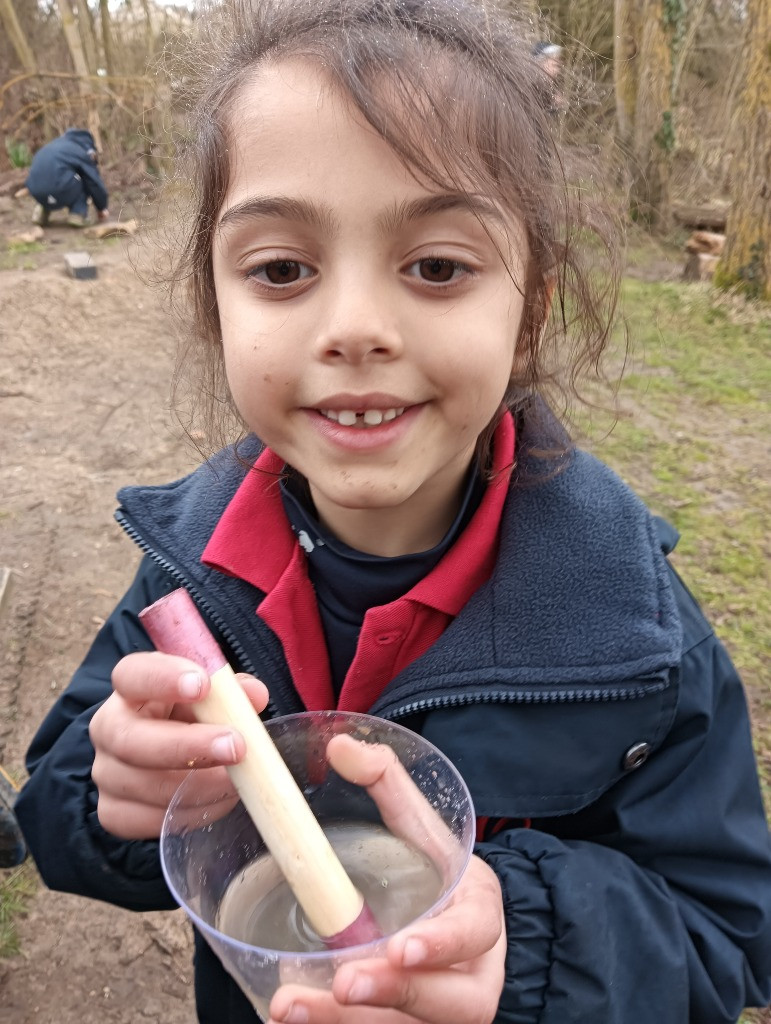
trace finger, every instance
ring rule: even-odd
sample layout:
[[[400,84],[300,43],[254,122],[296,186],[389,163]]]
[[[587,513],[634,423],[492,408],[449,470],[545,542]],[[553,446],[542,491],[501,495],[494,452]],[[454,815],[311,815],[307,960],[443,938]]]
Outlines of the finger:
[[[117,801],[142,803],[165,810],[181,784],[188,776],[194,765],[184,770],[161,771],[136,768],[107,755],[101,755],[93,762],[92,777],[101,795]],[[208,809],[212,805],[234,800],[235,790],[225,768],[217,767],[198,771],[179,799],[180,806]]]
[[[269,700],[269,693],[265,684],[255,677],[244,673],[237,673],[236,678],[241,685],[255,710],[260,715],[265,708]],[[176,703],[169,715],[153,715],[153,717],[170,717],[176,720],[191,722],[196,720],[196,702],[186,704]],[[148,716],[153,712],[155,706],[147,703],[139,713]]]
[[[398,971],[382,960],[345,965],[335,978],[332,991],[336,1000],[342,1004],[369,1008],[375,1006],[389,1007],[420,1021],[441,1023],[452,1020],[454,1024],[489,1024],[495,1017],[504,981],[503,969],[496,959],[485,958],[474,964],[470,970],[448,968],[440,971]]]
[[[411,1016],[394,1009],[341,1005],[330,992],[293,985],[287,985],[279,989],[270,1004],[270,1016],[267,1024],[424,1024]]]
[[[100,794],[97,805],[97,815],[102,828],[108,833],[125,840],[150,840],[159,838],[165,814],[163,809],[139,803],[128,803],[103,800]]]
[[[348,781],[365,787],[376,804],[385,824],[391,833],[418,847],[440,870],[446,866],[449,858],[457,849],[458,843],[450,828],[422,794],[393,750],[385,744],[373,744],[356,740],[349,735],[339,735],[330,740],[327,747],[327,756],[333,768]]]
[[[187,703],[197,701],[209,693],[209,681],[206,672],[191,660],[153,651],[149,652],[137,652],[120,660],[113,670],[112,677],[113,690],[121,695],[127,703],[136,710],[150,702],[171,706],[177,703]]]
[[[496,947],[505,937],[502,897],[499,880],[491,868],[473,855],[468,866],[454,893],[452,903],[436,917],[423,919],[397,933],[388,943],[387,959],[394,968],[440,968],[473,960]]]
[[[246,751],[244,739],[236,730],[220,726],[141,717],[128,711],[122,715],[119,710],[110,718],[93,716],[90,729],[92,741],[96,749],[101,750],[127,765],[155,770],[184,769],[235,764],[242,759]]]
[[[197,828],[205,821],[210,825],[227,815],[238,802],[238,796],[224,768],[217,768],[191,772],[155,772],[131,768],[106,756],[95,759],[92,775],[98,791],[98,817],[104,829],[124,838],[157,838],[169,803],[176,793],[175,816],[176,827],[184,824],[190,828]],[[190,775],[190,780],[180,795],[177,789]]]
[[[156,801],[121,799],[99,790],[97,812],[100,823],[105,830],[124,839],[156,839],[160,835],[167,808]],[[208,828],[228,814],[238,802],[237,794],[232,789],[228,794],[223,791],[220,798],[203,805],[186,806],[183,802],[175,806],[174,826],[177,831],[181,828],[191,829],[200,828],[205,821]],[[151,793],[153,787],[148,783],[146,790]]]
[[[242,686],[258,714],[261,714],[267,706],[269,699],[269,692],[267,687],[262,681],[251,675],[244,673],[237,673],[236,678]]]

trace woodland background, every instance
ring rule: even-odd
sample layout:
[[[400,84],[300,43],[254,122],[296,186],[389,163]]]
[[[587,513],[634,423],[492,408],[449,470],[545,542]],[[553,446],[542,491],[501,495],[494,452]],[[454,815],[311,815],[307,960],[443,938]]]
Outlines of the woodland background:
[[[563,125],[572,145],[614,149],[619,173],[613,186],[623,194],[630,219],[663,233],[678,224],[727,230],[727,242],[715,274],[716,283],[768,299],[771,293],[771,5],[765,0],[556,0],[541,7],[525,0],[517,6],[528,16],[534,41],[545,38],[562,46]],[[174,55],[197,29],[197,6],[160,6],[152,0],[0,0],[0,137],[4,138],[7,166],[23,166],[40,145],[74,124],[91,128],[103,153],[103,164],[130,179],[161,178],[170,170],[169,141],[180,116],[174,98],[183,83],[174,80]]]

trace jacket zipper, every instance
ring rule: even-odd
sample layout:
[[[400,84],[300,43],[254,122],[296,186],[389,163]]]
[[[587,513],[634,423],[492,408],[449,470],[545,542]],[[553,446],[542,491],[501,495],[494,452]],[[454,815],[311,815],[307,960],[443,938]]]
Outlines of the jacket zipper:
[[[478,704],[547,704],[634,700],[665,689],[669,683],[661,680],[647,686],[639,685],[635,687],[585,690],[565,689],[556,690],[490,691],[467,691],[461,694],[423,698],[390,707],[386,704],[382,710],[377,710],[377,701],[371,712],[384,720],[396,720],[427,711]],[[255,667],[241,643],[225,622],[179,570],[147,543],[119,510],[115,515],[117,522],[138,547],[148,555],[170,575],[185,587],[199,606],[216,626],[238,659],[239,665],[245,672],[257,676]],[[266,711],[271,718],[280,714],[275,704],[269,700]]]
[[[459,694],[424,698],[390,707],[386,704],[382,710],[377,710],[377,703],[373,709],[374,713],[385,720],[393,720],[428,711],[477,704],[556,704],[624,701],[637,699],[666,689],[669,684],[663,680],[647,686],[585,690],[565,689],[556,690],[490,691],[470,691]]]
[[[257,670],[239,640],[222,618],[203,597],[186,576],[152,547],[127,520],[122,512],[118,511],[114,514],[116,521],[137,546],[174,579],[184,586],[199,607],[215,625],[236,656],[240,670],[257,677]],[[279,712],[275,704],[269,699],[264,713],[269,717],[276,717]]]

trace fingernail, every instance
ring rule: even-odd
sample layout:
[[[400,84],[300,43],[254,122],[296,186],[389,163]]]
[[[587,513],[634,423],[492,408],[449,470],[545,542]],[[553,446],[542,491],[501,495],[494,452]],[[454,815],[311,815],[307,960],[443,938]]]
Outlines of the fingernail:
[[[179,691],[181,696],[188,699],[195,699],[199,697],[201,692],[202,682],[201,676],[194,672],[186,672],[181,675],[179,681]]]
[[[427,954],[427,948],[425,944],[421,939],[415,938],[409,938],[406,942],[403,951],[402,961],[404,966],[409,967],[415,966],[425,961]]]
[[[286,1024],[308,1024],[309,1018],[309,1014],[307,1008],[301,1004],[291,1003],[284,1015],[280,1019]]]
[[[232,734],[227,734],[213,739],[211,746],[211,752],[214,759],[223,763],[235,763],[236,759],[236,754],[234,740]]]
[[[372,978],[366,975],[356,973],[347,993],[346,1002],[353,1003],[365,1002],[373,996],[374,988],[374,984]]]

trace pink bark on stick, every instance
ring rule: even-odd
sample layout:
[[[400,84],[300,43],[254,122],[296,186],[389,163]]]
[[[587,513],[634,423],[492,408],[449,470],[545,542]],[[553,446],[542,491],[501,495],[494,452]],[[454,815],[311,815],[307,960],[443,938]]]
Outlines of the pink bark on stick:
[[[189,594],[183,587],[163,597],[139,613],[140,621],[157,650],[163,653],[186,657],[200,665],[210,676],[226,664],[226,659],[213,637]]]
[[[350,925],[335,935],[322,938],[328,949],[341,949],[358,945],[363,945],[381,938],[383,934],[377,923],[369,906],[364,902],[360,914]]]

